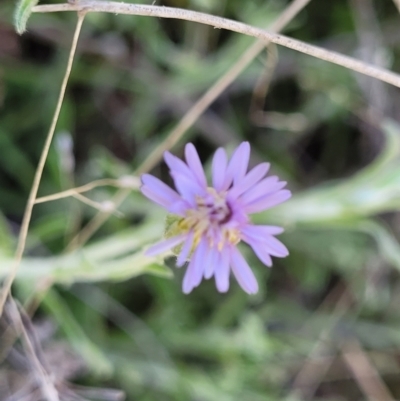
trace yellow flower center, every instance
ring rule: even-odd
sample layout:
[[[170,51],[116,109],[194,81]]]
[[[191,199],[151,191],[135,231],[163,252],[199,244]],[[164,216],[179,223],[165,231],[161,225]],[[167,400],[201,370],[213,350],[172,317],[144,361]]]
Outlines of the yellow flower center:
[[[218,193],[214,188],[207,188],[208,195],[204,197],[197,196],[196,201],[197,208],[188,210],[185,217],[178,222],[178,228],[183,232],[193,230],[194,234],[194,242],[193,247],[196,247],[203,236],[206,236],[211,247],[216,245],[220,251],[226,242],[236,245],[240,240],[240,233],[238,229],[224,226],[230,219],[232,215],[232,211],[226,201],[226,192]]]

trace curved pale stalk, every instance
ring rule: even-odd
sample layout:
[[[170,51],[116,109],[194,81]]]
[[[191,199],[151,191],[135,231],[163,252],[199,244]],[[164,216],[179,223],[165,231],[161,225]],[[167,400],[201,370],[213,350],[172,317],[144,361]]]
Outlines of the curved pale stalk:
[[[288,37],[236,21],[216,16],[184,9],[160,6],[129,4],[116,2],[89,0],[83,0],[75,4],[63,4],[35,6],[32,10],[34,12],[55,12],[70,11],[103,12],[117,14],[137,15],[162,18],[178,19],[196,22],[212,26],[219,29],[224,29],[251,36],[289,48],[300,52],[341,66],[388,83],[400,88],[400,76],[388,70],[380,68],[350,57],[296,40]]]

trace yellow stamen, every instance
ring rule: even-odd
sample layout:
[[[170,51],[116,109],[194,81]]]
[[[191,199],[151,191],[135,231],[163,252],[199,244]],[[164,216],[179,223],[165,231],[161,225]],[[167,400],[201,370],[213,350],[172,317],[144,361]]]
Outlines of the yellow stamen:
[[[240,233],[238,229],[224,227],[224,224],[230,217],[231,212],[225,198],[225,193],[217,193],[214,188],[207,188],[208,195],[211,195],[211,199],[204,198],[199,196],[196,199],[197,208],[188,210],[185,217],[181,218],[177,223],[177,228],[179,233],[183,233],[193,231],[194,234],[193,249],[197,247],[201,239],[212,226],[216,227],[222,231],[221,240],[215,244],[215,239],[211,234],[208,239],[210,248],[216,246],[220,252],[226,243],[236,245],[240,240]]]

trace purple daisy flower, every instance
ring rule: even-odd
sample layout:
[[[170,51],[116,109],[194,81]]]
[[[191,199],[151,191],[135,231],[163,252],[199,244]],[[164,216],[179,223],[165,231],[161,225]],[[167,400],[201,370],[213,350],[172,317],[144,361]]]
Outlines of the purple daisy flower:
[[[269,169],[269,163],[262,163],[247,172],[250,153],[250,144],[244,141],[234,152],[229,162],[225,150],[220,147],[215,153],[212,163],[212,186],[208,186],[207,180],[197,152],[193,144],[187,144],[185,148],[186,163],[168,152],[164,154],[165,161],[169,168],[177,191],[172,189],[157,178],[148,174],[143,175],[141,191],[145,196],[162,206],[171,213],[177,215],[178,234],[154,245],[147,250],[147,255],[156,255],[181,245],[176,265],[180,267],[190,258],[189,264],[183,281],[183,292],[188,293],[200,284],[203,277],[207,279],[214,276],[217,288],[220,292],[226,292],[229,287],[230,269],[245,292],[252,294],[258,292],[258,284],[250,267],[237,248],[239,241],[245,241],[265,265],[272,266],[271,256],[284,257],[288,255],[288,249],[273,236],[283,232],[282,227],[263,225],[253,225],[249,218],[250,214],[274,207],[290,198],[291,192],[282,188],[287,184],[281,181],[275,176],[264,178]]]

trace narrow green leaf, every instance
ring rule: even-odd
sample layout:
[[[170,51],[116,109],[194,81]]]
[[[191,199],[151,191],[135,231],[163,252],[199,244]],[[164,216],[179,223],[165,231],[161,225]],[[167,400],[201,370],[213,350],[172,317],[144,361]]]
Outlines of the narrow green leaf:
[[[369,219],[369,220],[360,221],[355,227],[357,229],[371,235],[375,239],[377,244],[380,251],[380,255],[390,264],[399,270],[400,270],[400,245],[393,234],[388,227],[386,227],[383,223],[373,220]]]
[[[25,31],[27,22],[31,14],[32,10],[32,9],[38,2],[38,0],[19,0],[16,7],[14,17],[14,22],[16,30],[18,34],[23,34]]]
[[[43,300],[43,306],[51,312],[75,349],[85,360],[89,367],[96,373],[100,375],[109,376],[113,370],[112,364],[104,353],[88,338],[74,317],[67,305],[54,289],[50,289]]]
[[[325,226],[333,223],[364,219],[381,213],[400,210],[400,126],[393,120],[387,119],[382,122],[381,128],[386,140],[385,146],[374,161],[351,177],[345,179],[334,181],[320,185],[298,194],[288,201],[278,207],[259,214],[252,220],[257,223],[267,222],[283,224],[287,227],[298,225],[304,227]]]
[[[10,257],[13,255],[14,243],[13,235],[11,230],[5,217],[0,212],[0,255],[3,257]]]
[[[163,263],[161,257],[148,257],[143,254],[143,249],[141,249],[131,255],[108,261],[99,261],[88,258],[84,251],[53,257],[42,258],[38,257],[24,258],[18,271],[18,278],[27,280],[36,279],[43,277],[51,278],[55,283],[70,284],[77,282],[118,281],[123,281],[144,274],[150,274],[168,278],[172,277],[172,272]],[[2,258],[0,253],[0,278],[4,277],[10,270],[13,264],[13,258]]]

